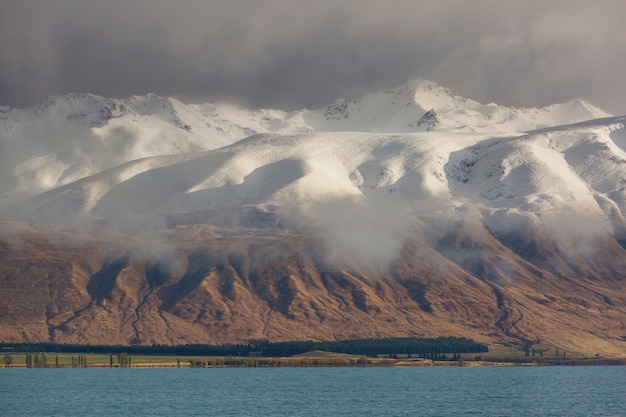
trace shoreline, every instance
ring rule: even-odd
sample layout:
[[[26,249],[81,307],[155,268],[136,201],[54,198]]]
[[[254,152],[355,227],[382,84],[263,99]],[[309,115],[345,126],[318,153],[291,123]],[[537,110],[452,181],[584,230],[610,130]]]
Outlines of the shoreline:
[[[591,358],[569,359],[555,359],[527,361],[491,361],[487,360],[475,361],[470,360],[452,361],[435,361],[428,359],[416,359],[412,360],[400,359],[385,359],[368,358],[363,360],[328,358],[299,358],[295,357],[283,358],[252,358],[227,358],[202,361],[192,358],[184,358],[184,361],[140,363],[133,363],[127,366],[121,366],[115,362],[112,366],[108,363],[96,363],[83,365],[61,364],[57,365],[53,363],[46,366],[29,367],[24,363],[17,363],[9,366],[3,365],[0,369],[18,368],[23,369],[53,369],[108,368],[113,369],[184,368],[288,368],[351,367],[390,367],[400,368],[423,367],[508,367],[531,366],[626,366],[626,358],[618,359]]]

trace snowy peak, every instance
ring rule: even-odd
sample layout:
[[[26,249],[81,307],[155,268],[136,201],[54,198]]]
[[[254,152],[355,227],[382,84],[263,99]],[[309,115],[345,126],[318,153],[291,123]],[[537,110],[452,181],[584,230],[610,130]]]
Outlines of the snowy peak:
[[[439,112],[462,109],[477,103],[459,96],[451,91],[434,83],[420,80],[413,80],[400,87],[366,94],[353,100],[341,99],[324,108],[306,113],[305,119],[315,130],[324,131],[344,131],[395,132],[410,132],[428,130],[420,128],[419,120],[430,110]]]
[[[581,99],[542,108],[512,108],[491,104],[483,104],[463,97],[436,83],[416,79],[396,88],[366,94],[354,99],[340,99],[321,109],[290,112],[271,109],[244,109],[231,104],[217,103],[186,104],[174,99],[151,94],[120,99],[106,98],[91,94],[70,94],[52,97],[29,109],[0,108],[0,145],[2,149],[0,174],[1,202],[36,194],[139,158],[212,150],[226,146],[256,134],[267,133],[290,134],[312,132],[414,133],[427,132],[513,134],[611,116]]]
[[[490,104],[482,104],[462,96],[445,87],[429,81],[414,79],[399,87],[365,94],[355,99],[341,98],[321,109],[290,112],[268,109],[249,110],[226,104],[185,104],[175,99],[155,95],[135,96],[124,99],[106,98],[91,94],[71,94],[49,97],[34,108],[23,110],[4,107],[0,109],[1,138],[21,135],[24,128],[39,126],[44,130],[69,124],[79,125],[88,128],[105,128],[110,124],[143,131],[161,129],[166,125],[185,131],[194,145],[206,150],[224,146],[257,133],[286,133],[320,131],[341,131],[399,133],[431,130],[478,132],[518,132],[612,116],[596,107],[579,99],[542,108],[514,108]],[[437,123],[426,125],[422,119],[432,117],[431,110],[437,114]]]
[[[69,123],[86,127],[101,127],[107,125],[110,120],[130,115],[134,117],[143,116],[156,116],[169,123],[176,122],[177,106],[185,108],[183,104],[174,99],[168,98],[163,98],[153,94],[149,94],[145,96],[133,96],[125,99],[107,98],[91,94],[80,94],[73,93],[61,96],[51,96],[35,107],[25,110],[4,108],[4,125],[11,124],[17,128],[30,126],[43,125],[47,128]],[[4,129],[8,132],[14,129]]]
[[[424,131],[477,132],[520,132],[558,125],[574,123],[597,118],[607,117],[611,115],[594,106],[579,99],[542,108],[517,108],[498,105],[493,103],[485,104],[463,97],[451,90],[433,82],[418,79],[414,79],[399,87],[367,94],[351,100],[341,99],[322,109],[311,111],[304,111],[304,119],[315,131],[357,131],[395,133],[404,133]],[[433,111],[437,116],[437,123],[426,124],[425,120],[433,116]]]
[[[115,103],[116,99],[105,98],[90,94],[80,94],[72,93],[62,96],[53,96],[49,97],[35,107],[30,109],[25,110],[11,109],[16,113],[21,114],[24,124],[28,124],[30,121],[52,125],[59,125],[63,123],[72,122],[84,123],[88,125],[100,125],[104,121],[113,117],[114,115],[111,109],[116,107]]]
[[[413,80],[408,82],[404,88],[412,92],[412,101],[423,109],[427,109],[431,108],[440,111],[456,110],[480,106],[480,103],[461,96],[451,90],[433,82],[421,80]]]

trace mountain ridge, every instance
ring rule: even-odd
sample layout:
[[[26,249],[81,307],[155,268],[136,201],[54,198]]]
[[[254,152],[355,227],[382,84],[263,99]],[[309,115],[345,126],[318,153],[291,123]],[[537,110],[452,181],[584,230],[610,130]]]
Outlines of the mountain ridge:
[[[386,133],[405,133],[430,130],[461,132],[472,131],[519,132],[606,116],[608,114],[584,102],[572,102],[539,109],[518,109],[492,105],[484,105],[462,97],[432,82],[413,80],[398,88],[367,94],[352,100],[341,99],[321,109],[289,112],[268,109],[250,110],[227,104],[185,104],[173,98],[164,98],[151,94],[120,99],[105,98],[90,94],[72,94],[50,97],[39,105],[23,110],[4,107],[0,113],[0,142],[3,151],[1,172],[3,196],[0,203],[41,192],[128,161],[144,157],[216,149],[258,133],[291,133],[321,131],[360,131]],[[437,122],[427,126],[419,121],[432,109],[437,115]]]

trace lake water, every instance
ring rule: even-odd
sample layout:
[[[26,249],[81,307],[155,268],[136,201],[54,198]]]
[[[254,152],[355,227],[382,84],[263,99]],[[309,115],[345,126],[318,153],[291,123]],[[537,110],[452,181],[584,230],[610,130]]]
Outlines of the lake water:
[[[435,368],[304,368],[138,369],[0,369],[0,416],[169,416],[456,416],[626,416],[626,367],[620,366],[600,367],[457,367]]]

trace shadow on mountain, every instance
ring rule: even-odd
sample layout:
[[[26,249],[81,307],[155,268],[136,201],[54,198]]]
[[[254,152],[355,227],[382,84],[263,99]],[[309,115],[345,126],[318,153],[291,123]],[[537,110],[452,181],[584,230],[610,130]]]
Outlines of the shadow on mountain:
[[[131,178],[113,188],[101,198],[92,213],[98,216],[112,218],[128,216],[136,213],[155,212],[158,207],[170,199],[178,197],[185,192],[212,175],[229,159],[230,155],[222,153],[208,153],[194,159],[146,171]]]
[[[205,250],[197,250],[188,256],[188,266],[183,276],[173,285],[163,288],[159,292],[159,296],[162,300],[161,310],[170,311],[176,304],[193,292],[200,286],[216,263],[216,259],[219,254],[213,251]]]
[[[87,284],[86,289],[91,298],[95,300],[111,299],[111,294],[116,284],[118,277],[122,270],[128,266],[131,258],[129,253],[125,253],[121,256],[117,256],[110,254],[104,261],[101,269],[90,278]]]

